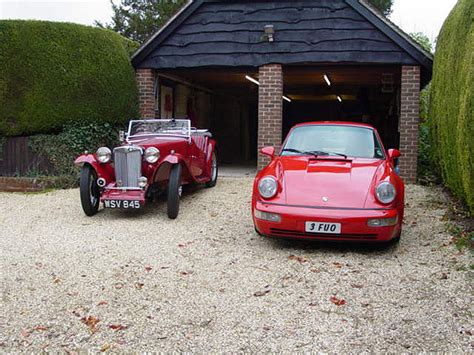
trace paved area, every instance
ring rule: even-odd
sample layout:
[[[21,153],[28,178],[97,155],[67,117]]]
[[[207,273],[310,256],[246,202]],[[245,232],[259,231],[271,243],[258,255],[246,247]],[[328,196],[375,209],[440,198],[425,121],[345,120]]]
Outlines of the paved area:
[[[468,270],[472,261],[468,252],[460,253],[450,243],[451,237],[446,232],[445,210],[447,203],[438,190],[416,186],[408,186],[405,228],[400,245],[382,248],[353,244],[326,244],[263,239],[255,234],[249,212],[252,178],[223,178],[215,189],[202,189],[184,194],[179,220],[168,221],[164,202],[159,201],[140,212],[102,211],[92,219],[83,215],[77,190],[56,191],[43,194],[0,193],[0,265],[1,269],[0,352],[77,351],[164,351],[223,352],[316,351],[341,353],[356,352],[414,352],[427,351],[472,352],[472,272]]]

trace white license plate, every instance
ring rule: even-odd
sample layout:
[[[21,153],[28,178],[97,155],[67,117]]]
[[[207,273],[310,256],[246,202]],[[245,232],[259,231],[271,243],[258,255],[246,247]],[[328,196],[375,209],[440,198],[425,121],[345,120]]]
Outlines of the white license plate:
[[[138,209],[142,206],[140,206],[140,202],[137,200],[104,200],[104,206],[105,208],[118,209]]]
[[[339,223],[314,222],[306,222],[305,230],[309,233],[330,234],[341,234],[341,224]]]

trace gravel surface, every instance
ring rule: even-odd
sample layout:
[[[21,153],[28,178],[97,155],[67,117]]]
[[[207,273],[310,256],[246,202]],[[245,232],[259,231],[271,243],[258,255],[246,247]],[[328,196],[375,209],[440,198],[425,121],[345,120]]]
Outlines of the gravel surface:
[[[446,232],[445,209],[449,202],[436,189],[414,186],[407,187],[406,224],[400,245],[383,248],[353,244],[327,244],[263,239],[255,234],[249,212],[252,178],[224,178],[215,189],[202,189],[184,194],[179,218],[175,221],[167,220],[165,202],[159,201],[139,212],[102,211],[93,218],[86,217],[81,210],[77,189],[37,194],[0,194],[0,225],[2,292],[0,316],[0,352],[54,350],[129,351],[134,350],[239,352],[282,351],[364,352],[473,351],[472,295],[473,289],[469,252],[459,253]]]

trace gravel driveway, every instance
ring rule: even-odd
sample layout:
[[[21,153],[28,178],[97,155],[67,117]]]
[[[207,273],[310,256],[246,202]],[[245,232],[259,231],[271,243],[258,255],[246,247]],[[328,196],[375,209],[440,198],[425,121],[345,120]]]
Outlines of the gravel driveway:
[[[0,352],[54,350],[129,351],[133,350],[245,352],[276,351],[372,352],[441,351],[473,352],[472,296],[473,292],[469,252],[459,253],[451,243],[443,216],[447,202],[437,190],[418,186],[408,186],[406,224],[400,245],[384,249],[352,244],[320,244],[263,239],[255,234],[249,212],[252,178],[224,178],[215,189],[202,189],[184,195],[179,220],[167,220],[165,202],[160,201],[140,212],[103,211],[93,218],[85,217],[81,209],[77,190],[56,191],[43,194],[0,194],[0,226],[2,293],[0,316]]]

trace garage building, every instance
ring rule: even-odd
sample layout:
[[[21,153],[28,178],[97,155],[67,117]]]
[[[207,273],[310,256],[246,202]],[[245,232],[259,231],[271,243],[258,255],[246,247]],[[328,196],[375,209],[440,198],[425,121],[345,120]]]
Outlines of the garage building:
[[[378,129],[387,148],[399,148],[404,156],[400,160],[401,173],[408,183],[416,181],[420,91],[431,79],[433,58],[406,34],[362,0],[288,0],[274,1],[252,0],[195,0],[190,2],[136,52],[132,60],[136,72],[140,95],[140,111],[143,118],[190,118],[196,127],[209,128],[218,141],[220,158],[223,163],[264,165],[266,161],[256,150],[269,144],[278,148],[287,132],[295,123],[325,120],[368,122]]]

